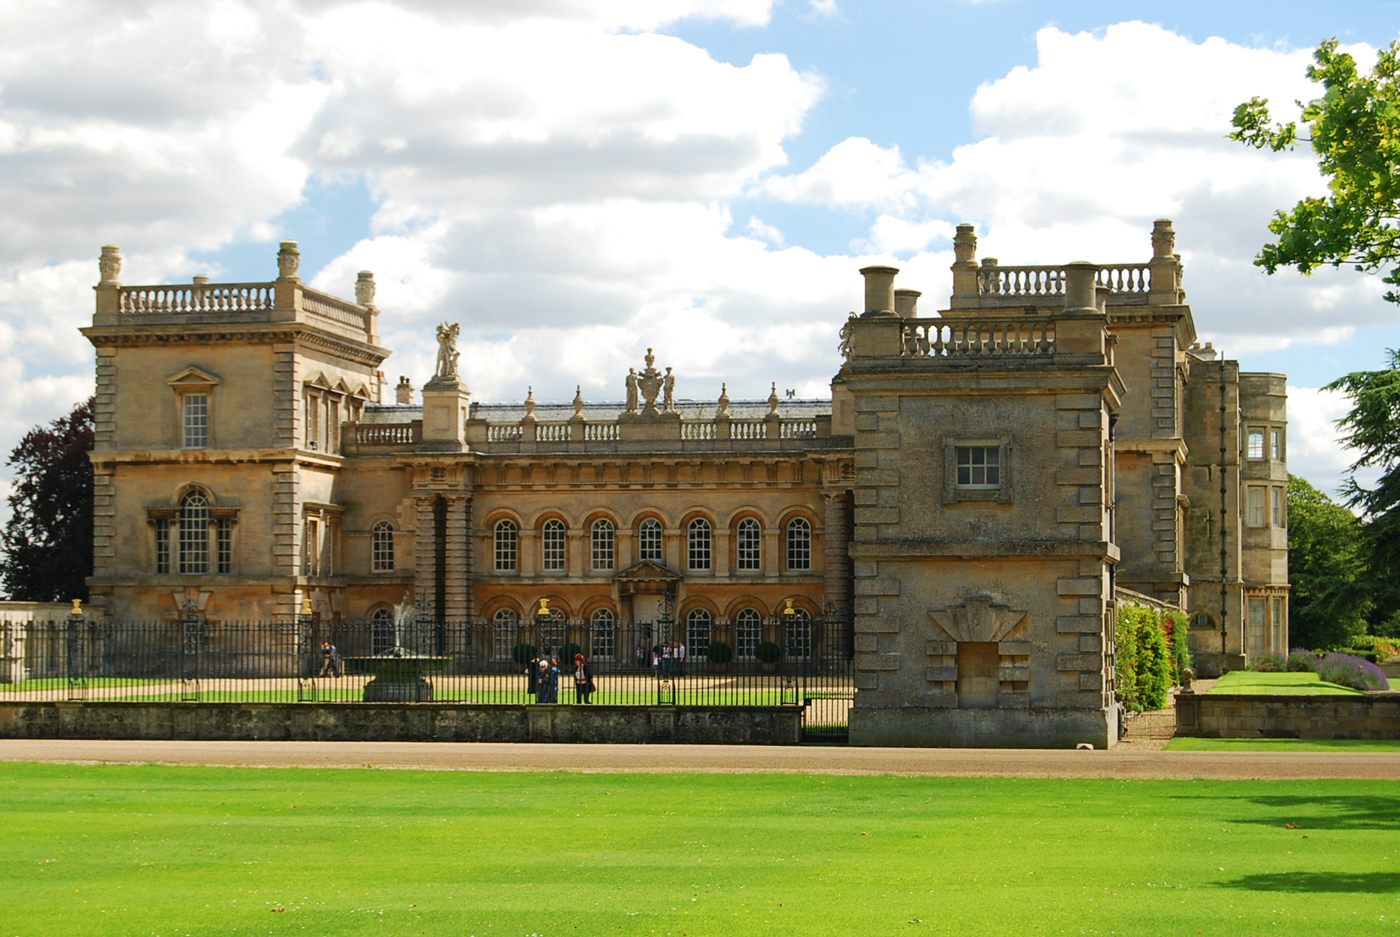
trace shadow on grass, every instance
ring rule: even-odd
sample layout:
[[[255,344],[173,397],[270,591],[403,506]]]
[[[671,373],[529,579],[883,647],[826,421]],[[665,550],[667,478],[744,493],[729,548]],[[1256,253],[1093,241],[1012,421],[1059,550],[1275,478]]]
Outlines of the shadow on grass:
[[[1239,817],[1226,821],[1230,823],[1282,827],[1286,823],[1293,823],[1304,832],[1311,830],[1400,830],[1400,796],[1350,795],[1331,795],[1324,801],[1316,796],[1268,795],[1251,797],[1250,802],[1279,811],[1272,816]]]
[[[1355,893],[1378,894],[1400,891],[1400,873],[1300,872],[1270,873],[1245,876],[1226,883],[1222,883],[1223,887],[1244,889],[1254,891],[1304,893]]]

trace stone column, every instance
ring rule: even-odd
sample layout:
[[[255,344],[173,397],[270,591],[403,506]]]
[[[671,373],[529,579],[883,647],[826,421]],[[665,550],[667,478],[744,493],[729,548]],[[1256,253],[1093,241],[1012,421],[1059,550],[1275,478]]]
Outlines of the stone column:
[[[824,589],[825,601],[833,606],[838,617],[844,619],[850,613],[850,566],[848,533],[850,513],[850,493],[844,489],[829,489],[823,492],[824,507],[825,575]]]
[[[472,495],[454,494],[447,496],[447,517],[446,570],[446,605],[443,616],[447,622],[460,622],[469,619],[473,615],[471,582],[472,570],[472,554],[471,527]]]
[[[413,591],[413,602],[432,601],[435,594],[436,558],[434,511],[436,494],[421,494],[414,498],[416,519],[415,540],[415,571]]]

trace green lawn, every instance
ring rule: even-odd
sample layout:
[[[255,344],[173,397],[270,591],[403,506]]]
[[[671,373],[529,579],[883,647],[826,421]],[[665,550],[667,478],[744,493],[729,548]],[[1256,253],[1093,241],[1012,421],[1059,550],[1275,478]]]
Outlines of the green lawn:
[[[672,775],[254,769],[0,764],[1,933],[20,935],[455,935],[643,935],[1136,934],[1144,935],[1367,934],[1400,932],[1400,788],[1386,782],[1178,782],[908,778],[782,775]]]
[[[1248,671],[1233,671],[1223,675],[1209,692],[1225,694],[1280,695],[1360,695],[1360,691],[1323,680],[1316,674],[1307,672],[1268,673]]]
[[[1385,752],[1400,751],[1400,740],[1345,740],[1331,739],[1309,740],[1279,739],[1219,739],[1184,737],[1176,737],[1166,745],[1166,750],[1181,751],[1225,751],[1244,752],[1269,751]]]

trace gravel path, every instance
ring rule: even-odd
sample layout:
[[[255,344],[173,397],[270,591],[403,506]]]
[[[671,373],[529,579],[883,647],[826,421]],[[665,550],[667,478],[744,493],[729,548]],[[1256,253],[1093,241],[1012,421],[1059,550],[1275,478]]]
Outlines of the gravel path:
[[[1264,752],[1177,752],[1142,750],[1077,751],[977,749],[923,749],[769,746],[599,745],[550,745],[474,743],[248,742],[65,740],[0,740],[0,761],[34,761],[72,763],[151,763],[193,765],[342,768],[357,767],[503,771],[661,772],[888,774],[904,775],[1180,779],[1306,779],[1317,778],[1400,779],[1400,753]]]

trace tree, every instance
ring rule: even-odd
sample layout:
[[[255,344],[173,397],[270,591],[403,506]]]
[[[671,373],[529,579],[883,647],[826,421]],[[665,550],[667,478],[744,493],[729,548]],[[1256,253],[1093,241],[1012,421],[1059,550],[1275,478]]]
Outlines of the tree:
[[[92,572],[93,538],[93,471],[87,455],[94,443],[92,397],[49,426],[37,426],[24,436],[11,453],[7,464],[16,469],[17,481],[9,499],[12,515],[0,537],[0,552],[4,555],[3,585],[10,598],[28,601],[65,601],[72,598],[88,598],[86,579]]]
[[[1366,632],[1368,616],[1374,606],[1369,570],[1369,553],[1361,519],[1301,478],[1288,476],[1288,528],[1290,599],[1290,633],[1291,645],[1319,649],[1345,646],[1350,637]]]
[[[1389,268],[1382,280],[1400,286],[1400,114],[1400,45],[1394,42],[1381,52],[1370,74],[1361,75],[1352,56],[1339,50],[1337,39],[1328,39],[1319,46],[1306,76],[1323,87],[1323,96],[1300,106],[1307,133],[1301,137],[1296,122],[1272,124],[1267,99],[1255,97],[1235,109],[1231,139],[1276,152],[1294,148],[1300,140],[1311,144],[1318,158],[1320,171],[1328,178],[1328,198],[1305,197],[1290,212],[1277,211],[1268,228],[1279,240],[1263,247],[1254,261],[1271,274],[1288,265],[1307,275],[1318,266],[1350,264],[1363,273]],[[1400,295],[1392,290],[1384,298],[1400,303]]]

